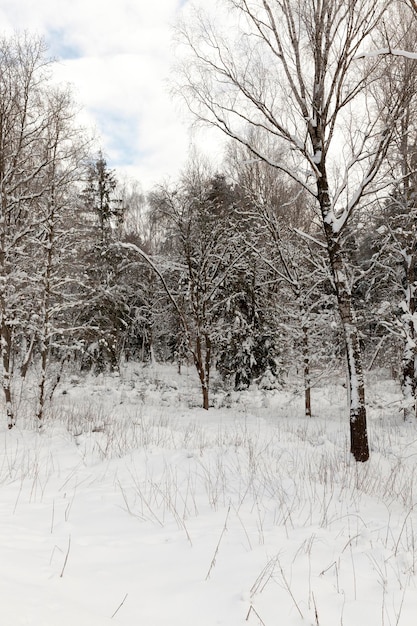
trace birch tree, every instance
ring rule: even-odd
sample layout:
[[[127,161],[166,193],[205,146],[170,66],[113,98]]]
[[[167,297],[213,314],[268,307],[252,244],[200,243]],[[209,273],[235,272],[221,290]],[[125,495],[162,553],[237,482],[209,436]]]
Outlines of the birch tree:
[[[355,312],[342,241],[343,232],[356,208],[384,184],[382,168],[394,129],[401,112],[401,98],[399,94],[385,106],[382,125],[381,114],[370,87],[378,77],[380,58],[359,58],[384,14],[390,1],[378,0],[225,0],[224,4],[230,11],[225,15],[226,30],[199,11],[179,28],[183,59],[178,86],[190,109],[197,118],[220,129],[249,148],[254,156],[285,172],[314,198],[320,212],[344,336],[348,372],[350,428],[350,449],[356,461],[366,461],[369,457],[362,358]],[[284,161],[277,160],[268,152],[269,137],[280,138],[292,156]],[[247,128],[254,130],[265,140],[252,145]]]
[[[39,155],[39,145],[49,125],[49,112],[43,102],[43,88],[47,79],[45,56],[45,48],[42,41],[26,36],[22,38],[3,38],[0,42],[0,327],[2,366],[2,380],[9,429],[13,426],[15,421],[12,398],[11,380],[14,350],[16,346],[19,329],[32,310],[28,305],[31,288],[32,268],[27,254],[29,236],[39,222],[39,200],[44,189],[39,183],[44,169],[49,163],[49,157]]]
[[[11,381],[15,357],[24,350],[22,366],[23,374],[29,363],[36,341],[40,347],[42,366],[40,397],[44,396],[44,377],[51,333],[50,300],[51,296],[52,264],[55,242],[53,233],[58,203],[61,212],[68,206],[62,199],[58,202],[58,191],[62,193],[64,181],[68,189],[68,172],[73,170],[73,153],[74,137],[69,130],[74,113],[67,93],[56,88],[51,81],[50,64],[46,56],[46,49],[41,39],[25,35],[0,39],[0,329],[3,387],[9,429],[15,424]],[[30,335],[27,349],[24,343],[29,330]]]
[[[77,188],[84,175],[84,163],[89,142],[82,129],[78,129],[75,124],[75,112],[70,91],[56,89],[49,92],[47,102],[51,112],[50,121],[41,147],[48,166],[44,168],[41,184],[43,191],[39,205],[39,225],[31,235],[33,245],[37,247],[36,262],[37,279],[35,292],[38,302],[38,313],[34,330],[37,341],[36,355],[39,359],[39,374],[36,416],[40,421],[43,417],[47,398],[51,398],[56,382],[52,380],[47,394],[48,370],[52,348],[61,358],[63,363],[73,347],[76,331],[73,322],[74,316],[71,312],[84,304],[82,290],[76,276],[77,272],[74,250],[77,246],[81,231],[76,229]]]

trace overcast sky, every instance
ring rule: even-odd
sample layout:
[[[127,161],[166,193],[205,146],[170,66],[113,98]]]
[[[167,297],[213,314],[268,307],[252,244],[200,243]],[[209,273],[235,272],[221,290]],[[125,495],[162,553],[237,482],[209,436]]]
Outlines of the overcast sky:
[[[0,20],[3,32],[28,30],[43,36],[49,48],[50,55],[57,59],[56,76],[71,84],[76,102],[84,109],[83,122],[90,124],[95,128],[110,166],[140,182],[145,190],[167,178],[174,178],[185,164],[190,143],[199,141],[191,131],[179,104],[169,95],[169,76],[173,58],[172,27],[187,0],[0,0]],[[209,140],[210,150],[216,151],[216,138]]]

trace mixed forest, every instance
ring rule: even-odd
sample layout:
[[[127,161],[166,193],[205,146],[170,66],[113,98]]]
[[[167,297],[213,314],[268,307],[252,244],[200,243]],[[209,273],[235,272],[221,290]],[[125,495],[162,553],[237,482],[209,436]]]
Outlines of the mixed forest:
[[[386,367],[402,387],[404,420],[416,420],[417,398],[417,215],[417,8],[414,3],[374,0],[309,0],[305,2],[228,0],[229,12],[221,28],[214,18],[197,11],[176,29],[179,63],[172,88],[200,122],[220,128],[229,138],[222,163],[215,166],[194,152],[181,176],[144,194],[138,181],[123,181],[79,123],[71,90],[56,85],[44,41],[27,33],[0,40],[0,310],[1,376],[7,425],[12,428],[19,416],[13,393],[30,373],[38,378],[33,410],[41,424],[60,379],[67,366],[94,373],[115,370],[126,360],[172,362],[180,372],[185,363],[193,366],[201,388],[201,405],[209,410],[212,383],[239,391],[254,385],[276,389],[295,379],[305,398],[305,415],[314,415],[310,389],[337,370],[347,379],[351,448],[356,461],[368,460],[365,383],[367,371]]]

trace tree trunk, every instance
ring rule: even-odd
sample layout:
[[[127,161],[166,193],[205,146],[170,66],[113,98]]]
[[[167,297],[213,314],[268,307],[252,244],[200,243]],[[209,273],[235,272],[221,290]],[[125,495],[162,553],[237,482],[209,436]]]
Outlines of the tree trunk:
[[[356,461],[365,463],[369,458],[365,398],[365,390],[360,342],[350,285],[340,242],[341,232],[335,233],[333,228],[330,197],[325,168],[323,165],[321,175],[317,180],[318,198],[321,211],[330,263],[344,335],[348,373],[350,430],[350,450]],[[319,144],[315,147],[319,150]]]
[[[416,399],[417,387],[417,381],[416,360],[417,356],[416,341],[415,315],[416,309],[416,296],[415,298],[417,284],[416,277],[416,261],[417,255],[416,230],[414,219],[408,243],[406,254],[404,254],[405,292],[405,310],[402,316],[402,322],[404,333],[404,342],[402,362],[401,383],[404,405],[404,420],[408,420],[416,417],[417,403]],[[409,190],[406,190],[406,196],[408,201]]]
[[[196,349],[193,353],[194,362],[197,370],[200,381],[202,391],[203,401],[203,409],[208,410],[209,408],[209,371],[207,371],[207,365],[209,357],[207,357],[207,350],[206,352],[206,357],[204,360],[202,351],[201,338],[199,333],[196,339]],[[207,349],[207,343],[205,348]]]
[[[207,385],[202,385],[203,401],[203,409],[208,410],[209,408],[209,391]]]
[[[417,278],[416,274],[417,264],[417,221],[415,213],[416,179],[413,165],[415,161],[415,148],[409,130],[413,113],[409,104],[405,109],[401,124],[399,151],[401,159],[402,187],[401,191],[404,197],[406,213],[404,221],[406,225],[405,230],[405,244],[401,251],[404,275],[403,279],[405,304],[401,318],[404,341],[401,366],[401,386],[403,398],[404,416],[405,421],[415,418],[417,407],[417,380],[416,361],[417,355],[415,322]]]
[[[348,375],[350,411],[350,450],[356,461],[363,462],[369,460],[369,450],[367,432],[365,397],[365,389],[359,335],[350,287],[339,242],[334,236],[329,236],[330,243],[328,247],[330,260],[336,291],[339,311],[343,327],[348,371]],[[325,231],[331,231],[329,226]]]
[[[36,334],[33,331],[29,347],[26,351],[26,353],[22,363],[20,367],[20,374],[23,379],[25,379],[31,360],[35,343]]]
[[[416,390],[415,367],[415,361],[414,348],[408,344],[407,339],[406,340],[406,345],[403,354],[402,364],[401,387],[403,399],[403,409],[404,421],[408,421],[416,417]]]
[[[369,451],[367,431],[364,378],[363,379],[362,360],[356,323],[344,321],[343,325],[345,337],[349,378],[350,404],[350,439],[351,445],[350,450],[356,461],[364,462],[369,459]],[[350,301],[346,306],[345,318],[353,320],[354,312]]]
[[[405,335],[403,353],[401,368],[401,386],[403,398],[404,414],[404,420],[407,421],[416,417],[416,395],[417,391],[416,368],[416,355],[415,332],[413,319],[404,322]]]
[[[46,242],[46,249],[45,266],[43,274],[43,288],[41,317],[40,340],[41,371],[38,386],[38,403],[36,415],[39,421],[43,420],[46,400],[46,387],[49,349],[51,338],[50,310],[51,302],[51,281],[55,240],[54,216],[55,207],[53,200],[49,208],[50,212],[48,216],[47,224],[48,228]]]
[[[39,421],[43,421],[46,397],[45,391],[46,389],[47,372],[48,352],[47,347],[44,342],[42,347],[41,358],[41,373],[39,382],[38,387],[39,391],[38,396],[38,406],[36,416]]]
[[[303,352],[304,374],[304,385],[305,407],[305,414],[307,417],[311,417],[311,390],[310,367],[309,347],[308,342],[308,328],[305,326],[303,326]]]
[[[10,328],[3,321],[1,329],[1,349],[2,355],[3,377],[2,382],[6,406],[6,412],[8,427],[10,430],[14,426],[16,422],[12,404],[11,379],[11,351],[12,347],[11,332]]]

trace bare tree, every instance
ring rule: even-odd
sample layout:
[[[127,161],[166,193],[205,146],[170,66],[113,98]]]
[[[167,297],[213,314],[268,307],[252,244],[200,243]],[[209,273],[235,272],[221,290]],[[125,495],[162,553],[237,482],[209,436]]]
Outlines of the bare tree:
[[[415,59],[400,55],[390,55],[389,61],[385,60],[386,68],[378,89],[378,100],[388,103],[401,92],[403,103],[403,113],[396,128],[393,143],[388,155],[392,170],[393,187],[388,198],[385,202],[384,251],[381,262],[390,257],[394,257],[396,270],[391,272],[394,278],[393,293],[400,294],[400,302],[396,302],[397,315],[394,324],[389,325],[389,330],[402,336],[402,344],[401,384],[403,393],[405,419],[416,417],[417,403],[417,328],[415,316],[417,309],[417,220],[416,209],[417,187],[417,104],[416,100],[417,78],[417,54]],[[416,54],[417,14],[417,4],[410,2],[411,9],[403,5],[395,6],[391,13],[389,22],[385,23],[381,33],[381,39],[388,39],[393,49],[403,49]],[[403,270],[398,277],[398,268]]]
[[[228,161],[231,172],[245,198],[245,208],[241,210],[243,219],[249,224],[242,235],[249,240],[247,244],[268,270],[276,285],[279,295],[274,305],[279,323],[285,330],[288,342],[293,344],[291,365],[303,370],[304,384],[305,415],[312,416],[311,400],[312,366],[317,366],[319,359],[312,357],[321,355],[321,350],[317,348],[317,340],[324,330],[329,337],[328,319],[325,314],[317,314],[328,308],[328,297],[320,287],[324,282],[328,283],[328,262],[324,254],[323,236],[315,214],[312,200],[305,190],[280,172],[259,159],[253,160],[247,149],[234,142],[228,149]]]
[[[25,259],[24,245],[33,226],[37,221],[37,203],[40,193],[35,182],[39,172],[46,163],[37,161],[39,137],[48,126],[48,117],[43,110],[39,90],[39,82],[45,77],[44,47],[42,42],[27,38],[2,39],[0,43],[0,254],[0,328],[4,394],[9,428],[14,424],[14,415],[12,402],[11,379],[13,347],[17,331],[17,322],[26,290],[30,284],[30,268]]]
[[[55,89],[50,79],[50,65],[46,57],[46,49],[41,39],[25,35],[1,39],[0,44],[0,331],[4,394],[9,429],[15,424],[11,382],[14,356],[23,351],[25,335],[31,330],[29,345],[23,358],[23,374],[28,365],[36,339],[41,340],[41,351],[45,358],[48,350],[46,339],[49,334],[48,292],[50,288],[50,272],[53,249],[52,231],[58,190],[68,175],[68,168],[73,169],[73,156],[68,142],[72,139],[67,132],[73,113],[67,94]]]
[[[199,377],[202,392],[204,409],[209,409],[209,392],[212,357],[216,347],[216,323],[225,298],[223,289],[227,279],[244,253],[236,249],[237,238],[231,227],[233,216],[233,204],[227,184],[221,176],[211,175],[199,164],[193,164],[176,189],[161,188],[150,200],[153,211],[166,226],[170,250],[164,250],[171,262],[165,275],[174,269],[176,284],[168,288],[168,280],[164,281],[170,300],[174,304],[183,333],[186,350],[191,355]]]
[[[198,118],[216,127],[248,147],[256,157],[285,172],[302,186],[315,198],[320,211],[344,335],[349,376],[351,451],[357,461],[366,461],[369,457],[362,357],[347,265],[341,243],[343,232],[355,208],[384,183],[380,174],[395,125],[401,110],[400,95],[386,105],[383,125],[379,121],[381,113],[369,87],[378,77],[379,57],[358,59],[390,2],[382,0],[261,0],[225,0],[225,6],[232,10],[225,17],[228,32],[224,33],[200,12],[196,12],[193,20],[179,28],[180,40],[190,54],[182,64],[179,86],[191,110]],[[278,162],[268,150],[270,136],[282,140],[291,151],[292,158]],[[247,128],[256,130],[263,140],[255,145],[251,143]],[[228,21],[229,15],[234,16],[233,28]]]
[[[56,90],[50,89],[47,102],[51,112],[50,120],[43,144],[44,159],[49,165],[43,169],[42,187],[43,191],[39,208],[39,226],[32,234],[33,243],[38,248],[38,277],[37,281],[38,311],[36,330],[40,367],[36,416],[40,421],[44,416],[46,399],[51,397],[57,381],[52,381],[47,395],[48,368],[52,348],[57,353],[64,352],[63,363],[68,355],[68,334],[74,335],[74,329],[69,312],[80,305],[81,295],[79,288],[74,288],[75,276],[74,251],[80,232],[75,229],[74,215],[77,197],[76,190],[85,173],[85,161],[89,144],[88,138],[82,129],[78,129],[75,124],[75,111],[70,93],[65,90]]]

